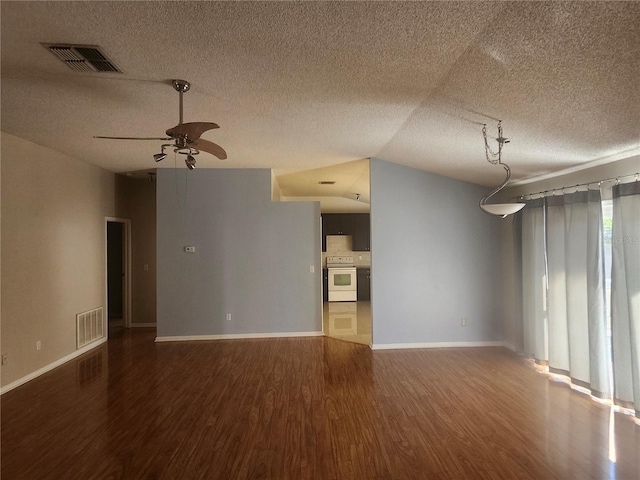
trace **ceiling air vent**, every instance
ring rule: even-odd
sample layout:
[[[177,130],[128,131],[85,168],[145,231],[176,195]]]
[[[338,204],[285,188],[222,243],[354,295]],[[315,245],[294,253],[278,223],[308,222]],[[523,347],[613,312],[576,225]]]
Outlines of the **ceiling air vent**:
[[[106,55],[99,46],[83,45],[53,44],[46,44],[41,44],[74,71],[83,72],[110,72],[123,73]]]
[[[321,185],[332,185],[336,183],[336,181],[319,181],[318,183]]]

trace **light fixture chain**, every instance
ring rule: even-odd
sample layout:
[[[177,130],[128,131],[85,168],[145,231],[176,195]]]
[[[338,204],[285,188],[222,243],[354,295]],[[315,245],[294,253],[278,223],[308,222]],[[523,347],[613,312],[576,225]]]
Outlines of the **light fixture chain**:
[[[497,153],[493,151],[489,145],[487,137],[486,129],[486,125],[483,125],[482,131],[484,139],[485,147],[485,153],[487,161],[492,164],[496,164],[501,163],[501,145],[499,142],[499,148]],[[501,126],[499,122],[499,135],[501,138]]]

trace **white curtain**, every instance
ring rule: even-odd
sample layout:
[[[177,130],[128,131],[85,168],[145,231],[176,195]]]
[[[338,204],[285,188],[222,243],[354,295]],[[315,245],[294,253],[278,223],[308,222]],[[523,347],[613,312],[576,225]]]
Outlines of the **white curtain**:
[[[592,394],[601,398],[611,398],[611,347],[608,332],[607,323],[604,248],[602,207],[601,190],[588,190],[587,213],[588,223],[586,232],[587,244],[587,296],[589,331],[590,374]]]
[[[548,317],[549,331],[549,363],[551,371],[569,376],[571,369],[569,342],[569,328],[567,316],[566,276],[565,265],[565,219],[564,196],[552,196],[547,199],[547,236],[548,282],[549,289],[548,293],[549,307]]]
[[[514,263],[513,267],[514,285],[514,304],[517,310],[513,313],[519,314],[514,326],[514,347],[519,354],[524,354],[524,347],[523,324],[522,316],[523,312],[523,291],[522,282],[523,278],[522,271],[522,213],[518,211],[518,214],[512,216],[512,227],[514,250]]]
[[[521,211],[522,219],[522,290],[524,355],[534,358],[536,362],[546,364],[548,360],[548,344],[546,306],[546,295],[547,285],[545,251],[545,204],[544,199],[538,199],[526,202],[525,208]]]
[[[607,342],[601,200],[599,189],[549,197],[547,201],[546,226],[546,236],[548,283],[548,311],[549,363],[550,371],[570,376],[575,384],[591,389],[593,394],[600,397],[610,398],[609,374],[610,358]]]
[[[614,373],[614,392],[616,402],[624,406],[635,409],[636,416],[640,416],[640,182],[613,186],[612,274],[611,301],[612,341]]]

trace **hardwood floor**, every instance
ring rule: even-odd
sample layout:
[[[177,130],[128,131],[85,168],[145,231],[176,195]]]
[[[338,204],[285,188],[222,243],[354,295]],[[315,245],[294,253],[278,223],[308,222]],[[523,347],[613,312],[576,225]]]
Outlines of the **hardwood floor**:
[[[615,414],[616,464],[609,461],[609,409],[533,371],[526,362],[503,348],[372,351],[366,346],[321,337],[154,344],[154,330],[124,331],[100,348],[2,396],[2,480],[27,479],[322,479],[629,479],[640,479],[640,428],[630,417]]]

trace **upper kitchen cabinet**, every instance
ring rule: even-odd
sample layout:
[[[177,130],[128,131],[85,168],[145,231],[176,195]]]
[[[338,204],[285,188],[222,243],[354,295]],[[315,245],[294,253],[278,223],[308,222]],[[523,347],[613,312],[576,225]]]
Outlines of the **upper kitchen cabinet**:
[[[326,252],[326,235],[353,235],[354,223],[353,214],[322,214],[322,251]]]
[[[370,215],[367,213],[356,213],[354,214],[323,214],[322,217],[322,251],[326,251],[326,235],[352,235],[352,251],[370,251]]]
[[[323,234],[328,235],[352,235],[354,228],[354,214],[322,214],[323,224]]]
[[[353,214],[353,223],[352,246],[353,251],[370,251],[370,214]]]

